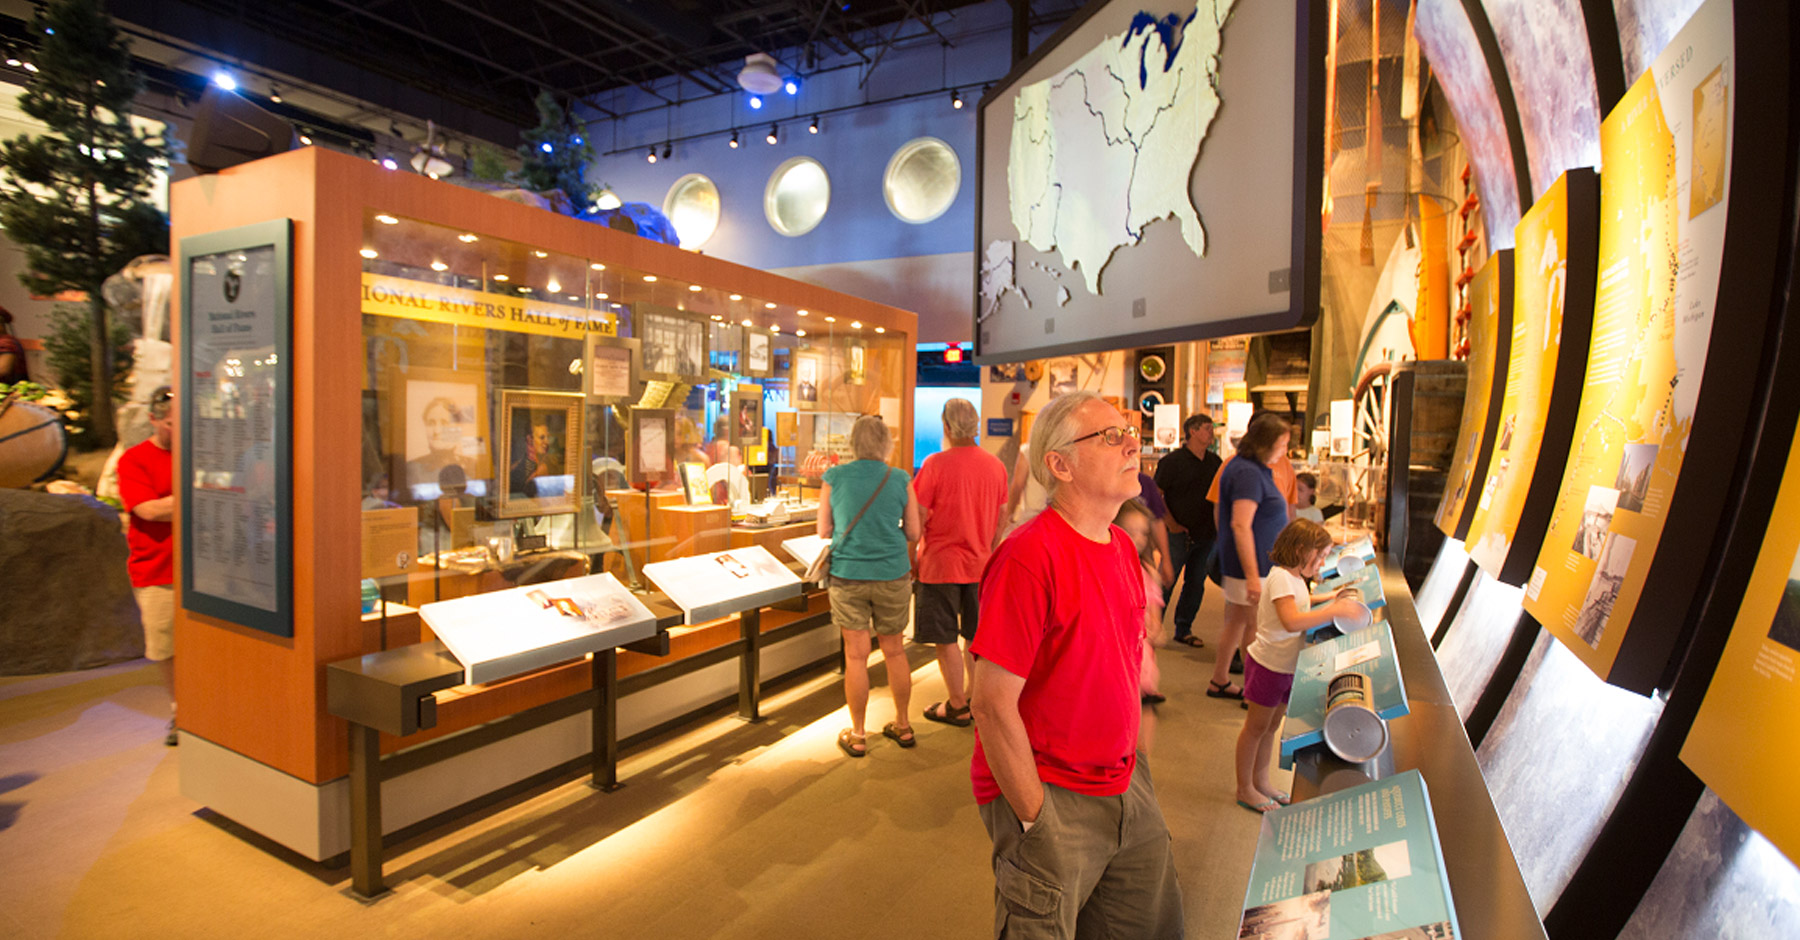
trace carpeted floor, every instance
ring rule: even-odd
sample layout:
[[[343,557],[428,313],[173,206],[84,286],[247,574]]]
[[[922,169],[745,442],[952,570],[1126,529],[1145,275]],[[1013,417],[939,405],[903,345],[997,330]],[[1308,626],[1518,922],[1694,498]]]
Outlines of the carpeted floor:
[[[837,676],[824,672],[776,691],[765,704],[766,721],[750,726],[723,714],[626,754],[623,791],[600,794],[579,778],[552,783],[388,847],[388,895],[368,905],[348,895],[348,870],[312,864],[199,808],[177,792],[179,749],[160,744],[168,707],[152,667],[143,661],[79,673],[0,680],[0,937],[432,937],[809,938],[842,937],[975,938],[991,934],[992,883],[987,840],[968,789],[971,731],[917,720],[921,708],[944,697],[937,667],[918,649],[912,709],[921,744],[909,751],[873,734],[868,759],[843,758],[832,739],[847,722]],[[1244,714],[1234,702],[1204,698],[1220,604],[1214,589],[1198,620],[1209,649],[1168,648],[1159,654],[1169,701],[1153,711],[1151,768],[1173,834],[1190,938],[1234,937],[1258,821],[1232,797],[1231,747]],[[872,730],[893,716],[880,684],[869,714]]]

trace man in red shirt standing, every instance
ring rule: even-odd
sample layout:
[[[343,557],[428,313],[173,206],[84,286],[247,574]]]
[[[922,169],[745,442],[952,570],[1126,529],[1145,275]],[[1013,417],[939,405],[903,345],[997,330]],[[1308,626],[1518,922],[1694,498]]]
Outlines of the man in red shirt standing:
[[[978,588],[1007,500],[1008,483],[1005,466],[976,443],[980,415],[967,399],[953,398],[946,402],[941,415],[948,448],[926,458],[912,486],[925,518],[922,539],[917,543],[914,642],[936,645],[938,662],[948,690],[949,700],[931,705],[923,714],[928,720],[965,727],[972,723],[968,686],[973,674],[973,657],[960,649],[958,638],[973,643],[978,625]]]
[[[1146,595],[1133,542],[1111,522],[1122,504],[1139,493],[1137,430],[1095,394],[1077,391],[1052,402],[1035,421],[1031,471],[1050,493],[1049,508],[1010,536],[996,551],[980,583],[981,628],[974,643],[976,742],[971,775],[982,818],[992,840],[996,890],[995,936],[1180,938],[1184,925],[1169,836],[1138,741],[1141,707],[1138,686]]]
[[[164,744],[178,745],[174,716],[173,655],[173,630],[174,608],[172,519],[174,504],[172,477],[173,392],[165,385],[152,393],[149,408],[152,437],[123,452],[117,466],[121,499],[129,514],[129,572],[144,628],[146,657],[158,665],[171,700],[171,715]]]

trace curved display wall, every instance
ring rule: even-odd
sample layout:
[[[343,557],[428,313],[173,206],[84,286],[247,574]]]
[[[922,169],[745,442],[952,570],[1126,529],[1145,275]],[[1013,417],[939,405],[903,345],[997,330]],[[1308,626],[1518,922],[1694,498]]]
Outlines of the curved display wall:
[[[1449,102],[1475,170],[1490,248],[1512,248],[1512,230],[1520,217],[1521,201],[1510,142],[1498,95],[1481,46],[1461,0],[1419,0],[1414,32]]]
[[[1507,382],[1513,315],[1513,256],[1509,250],[1493,254],[1469,283],[1467,297],[1469,353],[1467,381],[1458,438],[1446,484],[1446,490],[1435,517],[1436,526],[1447,536],[1461,540],[1467,535],[1473,504],[1469,491],[1486,477],[1498,422],[1500,399]]]
[[[1534,198],[1541,197],[1563,172],[1575,167],[1598,165],[1600,112],[1594,66],[1580,0],[1482,0],[1501,52],[1516,99],[1530,104],[1519,109],[1520,127],[1529,164]]]

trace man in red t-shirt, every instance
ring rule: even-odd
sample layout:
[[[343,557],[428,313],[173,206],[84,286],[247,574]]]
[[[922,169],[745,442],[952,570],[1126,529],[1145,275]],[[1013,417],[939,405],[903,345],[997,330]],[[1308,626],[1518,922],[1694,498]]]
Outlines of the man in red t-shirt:
[[[170,696],[172,714],[165,738],[165,745],[178,745],[174,717],[173,654],[173,628],[174,608],[172,519],[173,511],[172,466],[173,394],[166,385],[152,393],[149,409],[152,437],[123,452],[117,463],[120,497],[129,514],[129,572],[144,628],[146,658],[157,663]]]
[[[1110,523],[1122,504],[1139,493],[1137,432],[1117,411],[1091,392],[1075,392],[1054,401],[1035,420],[1032,473],[1049,491],[1050,507],[1001,543],[984,574],[980,590],[981,628],[971,648],[976,658],[973,710],[978,729],[971,774],[981,816],[991,838],[996,882],[995,935],[1179,938],[1183,933],[1181,903],[1167,830],[1138,741],[1141,706],[1138,686],[1146,597],[1136,552],[1128,535]]]
[[[948,700],[931,705],[923,714],[928,720],[965,727],[972,723],[968,684],[973,678],[973,657],[960,649],[958,638],[973,643],[978,625],[978,588],[1007,499],[1008,484],[1005,466],[975,443],[980,418],[973,404],[964,398],[947,400],[941,415],[948,448],[926,459],[912,485],[924,518],[922,539],[917,543],[914,642],[936,645],[938,662],[948,690]]]

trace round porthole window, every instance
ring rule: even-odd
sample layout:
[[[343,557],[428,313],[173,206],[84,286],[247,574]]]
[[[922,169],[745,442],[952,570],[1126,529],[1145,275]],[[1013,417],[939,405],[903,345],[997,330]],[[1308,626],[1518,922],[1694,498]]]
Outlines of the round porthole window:
[[[960,163],[953,149],[945,141],[932,137],[921,137],[908,142],[895,152],[886,168],[883,185],[886,203],[895,216],[908,223],[921,224],[938,218],[953,204],[960,186]]]
[[[720,217],[720,197],[716,185],[705,175],[695,173],[682,176],[670,188],[663,203],[663,211],[675,228],[681,247],[691,249],[700,247],[715,233]]]
[[[770,224],[777,232],[789,236],[799,236],[811,231],[821,221],[827,210],[830,198],[830,182],[825,170],[817,160],[801,156],[784,161],[771,176],[765,190],[765,213]]]

